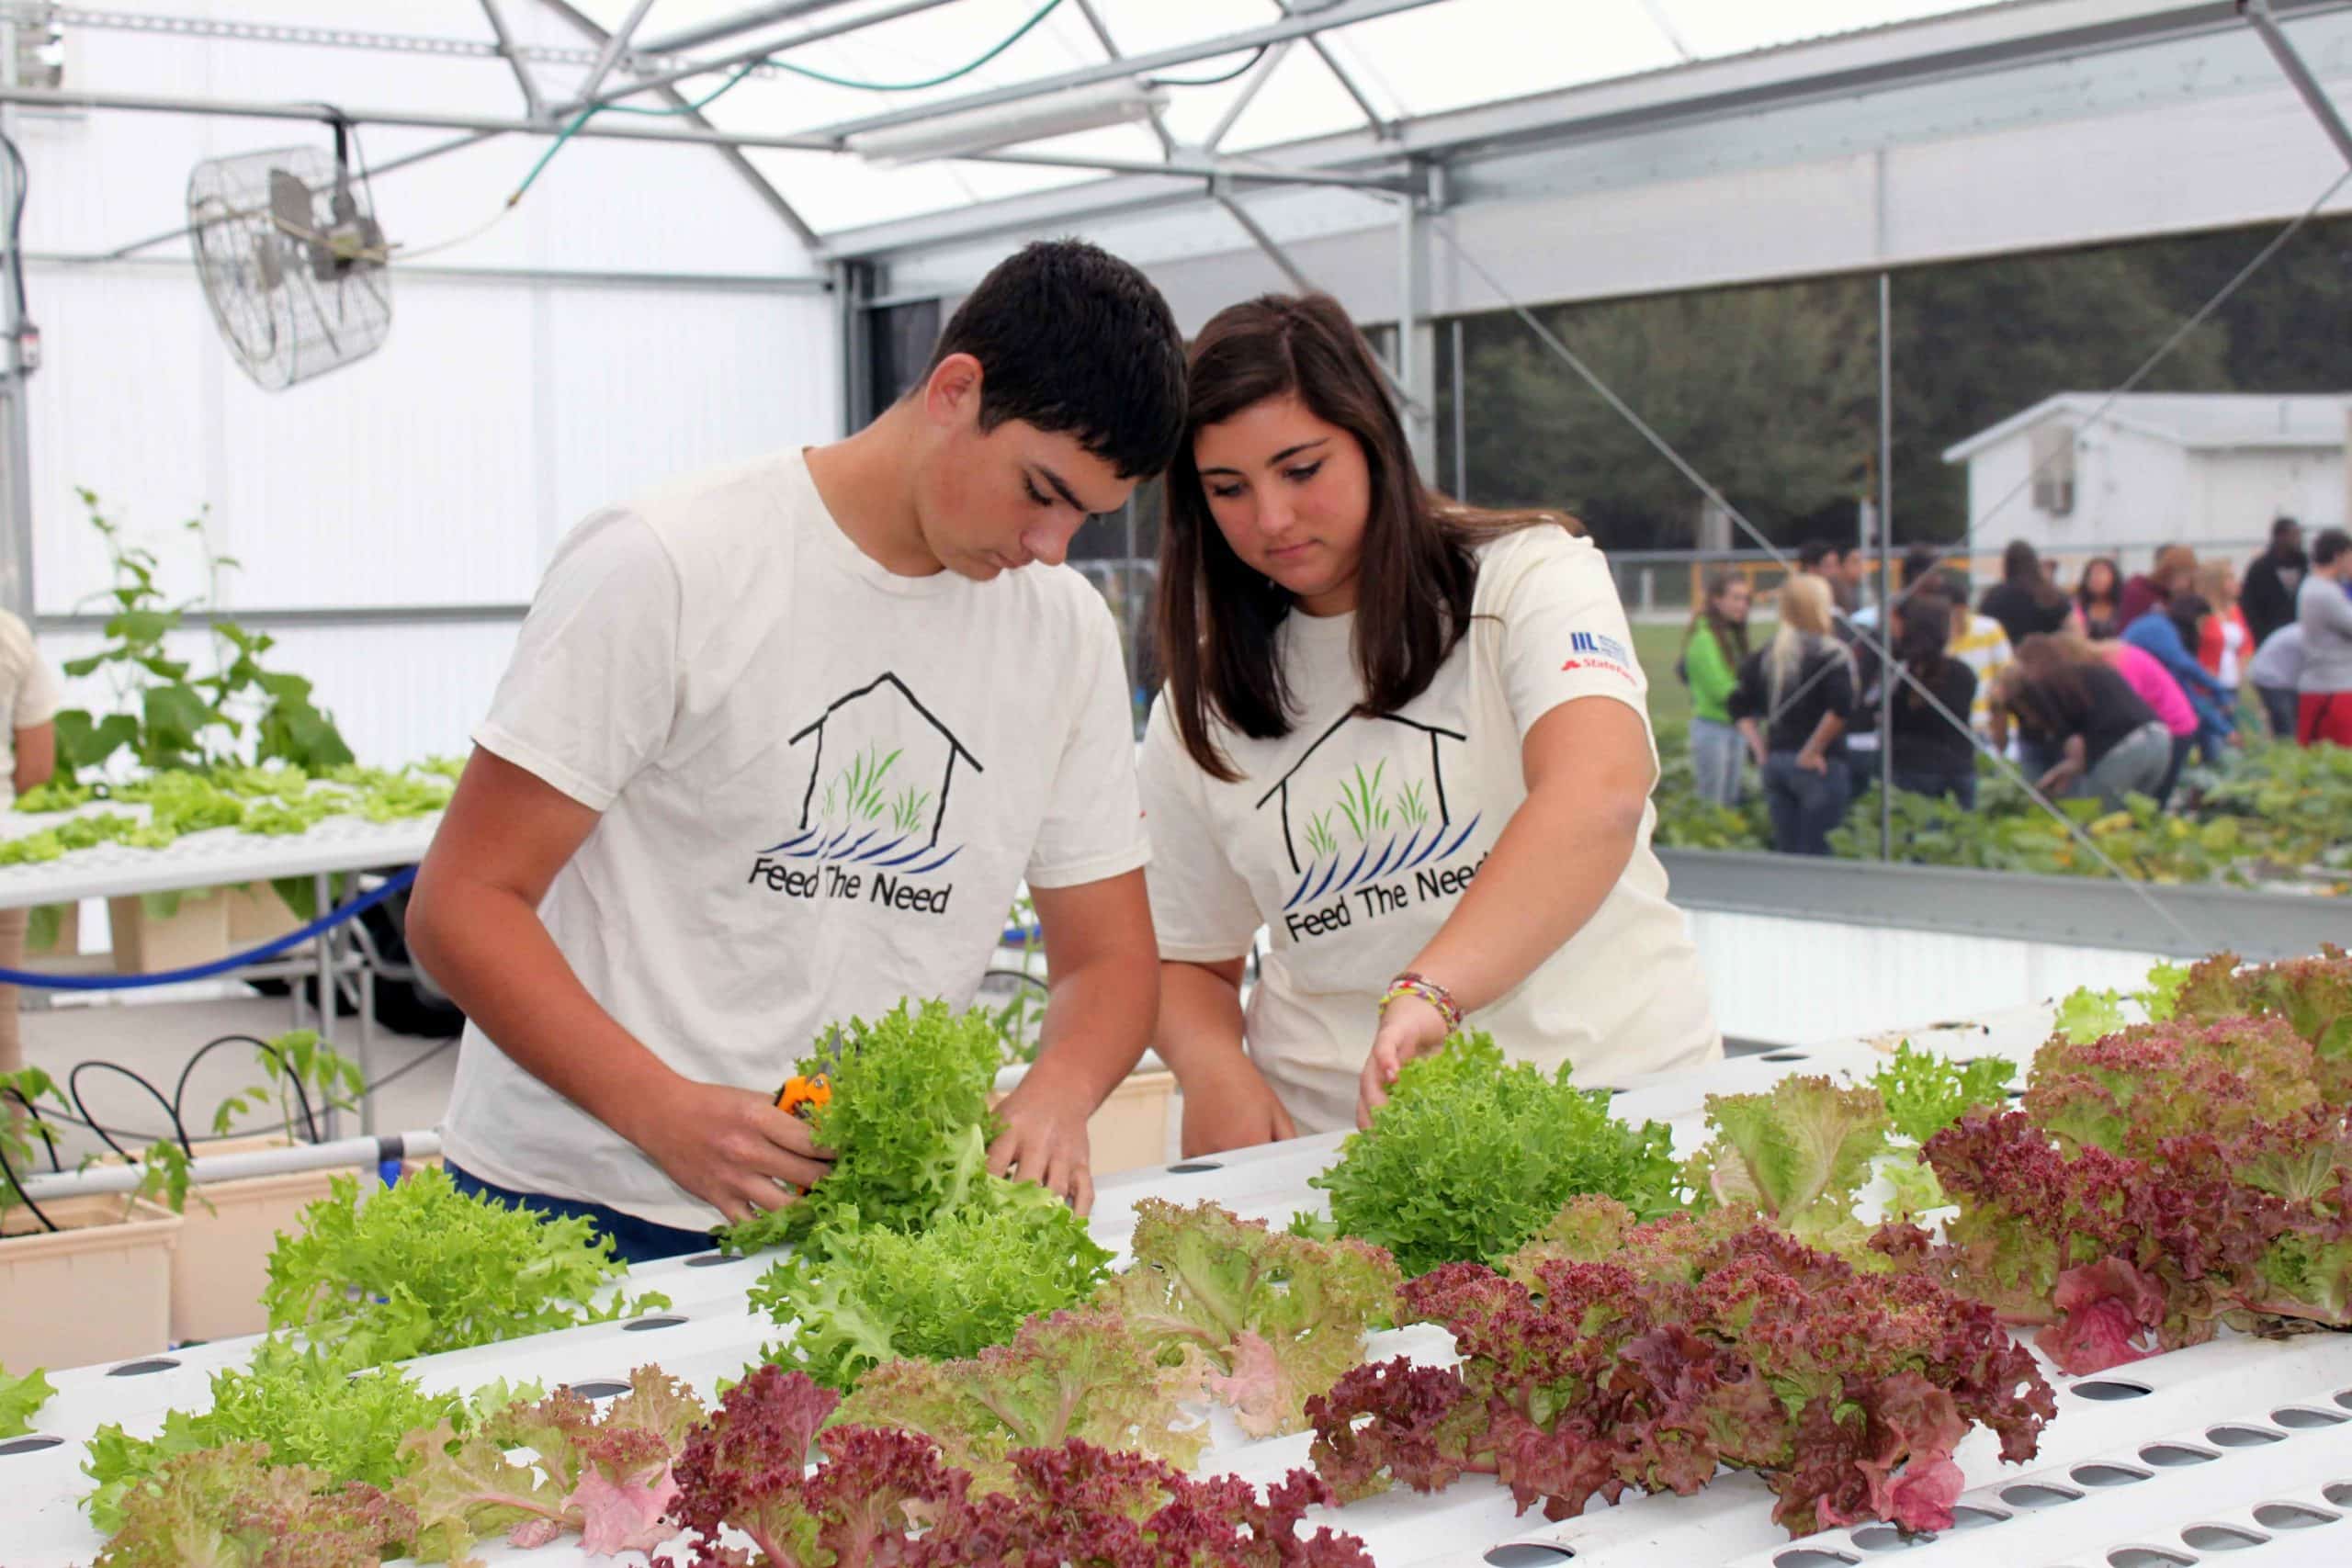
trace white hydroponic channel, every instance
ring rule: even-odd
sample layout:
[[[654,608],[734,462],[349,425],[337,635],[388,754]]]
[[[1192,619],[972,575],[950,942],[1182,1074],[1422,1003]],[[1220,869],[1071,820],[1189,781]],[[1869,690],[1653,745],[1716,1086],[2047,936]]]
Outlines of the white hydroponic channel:
[[[1614,1568],[1832,1568],[1897,1556],[1909,1568],[2177,1568],[2223,1559],[2253,1568],[2352,1563],[2352,1335],[2316,1334],[2274,1342],[2234,1336],[2081,1380],[2043,1369],[2058,1391],[2059,1412],[2029,1465],[2003,1465],[1991,1434],[1974,1431],[1956,1455],[1968,1484],[1954,1531],[1908,1542],[1883,1525],[1837,1530],[1793,1541],[1770,1521],[1771,1494],[1754,1475],[1728,1472],[1694,1497],[1634,1495],[1557,1524],[1515,1511],[1508,1491],[1487,1477],[1467,1477],[1437,1496],[1397,1491],[1330,1513],[1327,1521],[1361,1537],[1381,1568],[1487,1562],[1515,1568],[1574,1562]],[[428,1388],[466,1389],[499,1378],[617,1389],[635,1367],[656,1363],[709,1397],[781,1332],[744,1299],[766,1263],[707,1255],[636,1269],[616,1290],[663,1292],[672,1306],[634,1322],[598,1325],[427,1358],[409,1364]],[[12,1568],[56,1568],[92,1562],[104,1543],[81,1513],[83,1443],[104,1423],[149,1435],[170,1408],[202,1409],[211,1372],[246,1359],[254,1339],[204,1345],[138,1361],[51,1374],[60,1392],[37,1416],[37,1436],[0,1447],[0,1560]],[[1209,1201],[1281,1226],[1295,1211],[1326,1209],[1306,1180],[1330,1163],[1340,1138],[1335,1134],[1106,1179],[1091,1225],[1098,1240],[1124,1255],[1138,1200]],[[1705,1095],[1761,1089],[1787,1072],[1868,1075],[1902,1033],[1736,1059],[1625,1085],[1614,1106],[1623,1117],[1668,1120],[1681,1153],[1703,1144]],[[1956,1057],[1999,1054],[2023,1062],[2049,1030],[2049,1010],[2038,1007],[1907,1033]],[[1216,1409],[1203,1472],[1231,1472],[1264,1485],[1306,1461],[1309,1434],[1251,1441]],[[1373,1336],[1366,1358],[1449,1361],[1450,1337],[1428,1325]],[[528,1552],[491,1541],[478,1550],[487,1562],[558,1566],[587,1562],[574,1537]]]

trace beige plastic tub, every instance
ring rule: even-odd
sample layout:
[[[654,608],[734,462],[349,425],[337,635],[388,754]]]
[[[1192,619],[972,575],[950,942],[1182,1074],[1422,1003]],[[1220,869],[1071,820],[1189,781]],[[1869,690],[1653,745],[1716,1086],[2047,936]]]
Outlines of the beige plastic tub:
[[[0,1219],[0,1362],[18,1375],[39,1367],[55,1370],[113,1361],[164,1351],[170,1342],[173,1258],[182,1237],[183,1218],[141,1199],[103,1196],[58,1200],[41,1207],[61,1230],[46,1232],[23,1205],[11,1206]]]

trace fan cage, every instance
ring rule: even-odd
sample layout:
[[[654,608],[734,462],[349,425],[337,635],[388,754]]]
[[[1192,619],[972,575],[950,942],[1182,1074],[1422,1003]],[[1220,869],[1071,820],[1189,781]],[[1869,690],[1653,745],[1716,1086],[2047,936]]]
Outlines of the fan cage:
[[[363,175],[339,180],[334,156],[318,147],[290,146],[204,162],[190,174],[187,200],[191,241],[207,303],[232,353],[255,382],[277,390],[363,358],[382,345],[392,320],[390,268],[382,263],[383,239]]]

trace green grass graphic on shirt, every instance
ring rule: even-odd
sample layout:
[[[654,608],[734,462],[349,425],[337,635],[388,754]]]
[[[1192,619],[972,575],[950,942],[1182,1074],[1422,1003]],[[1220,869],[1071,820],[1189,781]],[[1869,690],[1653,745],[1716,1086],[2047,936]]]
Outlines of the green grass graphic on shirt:
[[[1391,819],[1386,803],[1380,796],[1380,787],[1385,768],[1385,758],[1368,778],[1360,763],[1355,769],[1353,781],[1342,784],[1340,810],[1358,842],[1366,841],[1376,832],[1387,829]]]
[[[1396,816],[1407,825],[1416,828],[1425,825],[1429,819],[1429,811],[1424,798],[1422,783],[1417,781],[1408,787],[1398,792],[1395,798]]]
[[[910,785],[900,791],[891,807],[891,814],[894,825],[900,833],[910,833],[921,826],[932,798],[931,794]]]
[[[1311,818],[1307,825],[1306,836],[1312,859],[1317,862],[1337,852],[1339,846],[1329,824],[1330,812],[1327,810]]]
[[[837,807],[853,821],[872,821],[880,818],[887,809],[883,783],[902,751],[898,749],[881,756],[878,745],[871,745],[826,785],[823,816],[830,820]]]

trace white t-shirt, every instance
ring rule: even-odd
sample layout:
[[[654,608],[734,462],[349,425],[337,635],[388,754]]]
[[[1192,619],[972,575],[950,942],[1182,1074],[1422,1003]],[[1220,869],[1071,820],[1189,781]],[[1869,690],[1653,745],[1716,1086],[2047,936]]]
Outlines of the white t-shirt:
[[[1276,636],[1295,722],[1288,737],[1257,741],[1215,725],[1212,735],[1243,776],[1230,784],[1208,777],[1184,751],[1164,694],[1148,726],[1140,765],[1144,803],[1155,851],[1148,884],[1162,958],[1207,963],[1244,955],[1261,924],[1272,935],[1244,1024],[1247,1046],[1304,1134],[1352,1127],[1359,1076],[1375,1032],[1377,998],[1436,933],[1525,795],[1521,744],[1536,720],[1559,704],[1593,695],[1621,701],[1646,718],[1645,681],[1609,570],[1590,541],[1541,525],[1513,533],[1482,549],[1471,628],[1423,694],[1393,716],[1353,716],[1363,690],[1350,651],[1354,616],[1289,615]],[[1722,1051],[1699,958],[1649,841],[1655,813],[1645,809],[1632,862],[1587,926],[1513,990],[1470,1018],[1512,1057],[1550,1066],[1567,1059],[1587,1086],[1703,1063]]]
[[[53,721],[61,705],[60,681],[54,669],[40,652],[31,629],[21,617],[0,609],[0,806],[14,803],[15,732]]]
[[[970,1003],[1023,877],[1037,888],[1084,885],[1135,870],[1148,859],[1136,790],[1130,703],[1116,631],[1103,601],[1075,570],[1035,566],[983,583],[951,573],[898,577],[856,549],[827,511],[797,451],[692,479],[582,523],[551,561],[477,742],[603,815],[549,890],[539,915],[590,994],[639,1041],[690,1079],[775,1090],[825,1028],[918,997]],[[448,1157],[485,1181],[518,1190],[595,1202],[665,1225],[703,1229],[720,1219],[618,1135],[528,1073],[471,1025],[464,1035],[445,1144]]]

